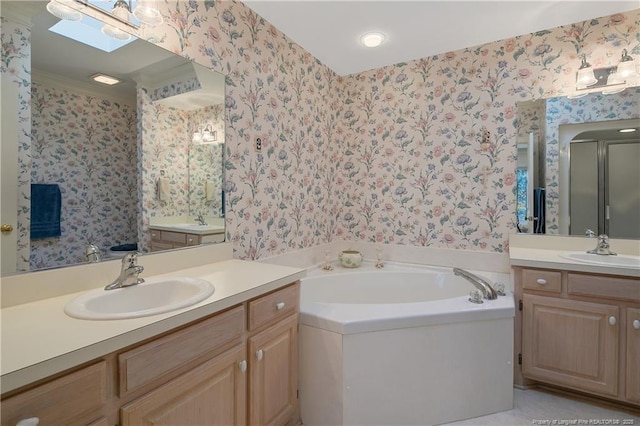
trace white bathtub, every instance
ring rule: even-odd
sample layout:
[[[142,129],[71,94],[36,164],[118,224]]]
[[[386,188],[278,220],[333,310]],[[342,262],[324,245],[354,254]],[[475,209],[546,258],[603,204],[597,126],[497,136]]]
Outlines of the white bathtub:
[[[467,281],[452,274],[451,269],[424,267],[387,263],[383,269],[377,270],[371,264],[352,270],[337,267],[334,271],[311,270],[301,285],[300,330],[300,402],[302,422],[306,425],[427,425],[454,421],[511,409],[513,404],[513,321],[515,313],[512,293],[493,301],[485,300],[483,304],[474,304],[468,301],[468,294],[474,287]],[[498,280],[508,283],[509,274],[476,273],[494,282]]]

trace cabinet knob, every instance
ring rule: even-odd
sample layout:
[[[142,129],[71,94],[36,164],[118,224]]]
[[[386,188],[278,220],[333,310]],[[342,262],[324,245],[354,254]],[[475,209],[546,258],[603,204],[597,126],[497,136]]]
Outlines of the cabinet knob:
[[[541,285],[545,285],[547,284],[547,280],[543,278],[538,278],[536,281],[537,284]]]
[[[633,328],[637,330],[640,329],[640,320],[636,320],[638,319],[634,320],[632,324],[633,324]]]
[[[609,319],[609,324],[613,326],[614,325],[616,325],[617,321],[616,317],[614,316],[610,316]]]
[[[263,355],[263,350],[259,349],[261,350],[256,351],[256,353],[255,354],[258,361],[262,360],[264,353]]]
[[[281,310],[285,307],[285,303],[283,302],[279,302],[275,305],[277,309],[277,310]]]
[[[194,240],[194,239],[190,237],[189,239],[188,237],[188,242],[193,242]]]
[[[40,420],[38,417],[31,417],[33,418],[28,418],[20,420],[16,423],[16,426],[37,426]]]
[[[8,224],[2,224],[0,228],[0,232],[5,233],[11,233],[13,230],[14,229],[12,225]]]
[[[243,360],[239,362],[239,368],[242,373],[245,373],[247,369],[247,361],[245,360]]]

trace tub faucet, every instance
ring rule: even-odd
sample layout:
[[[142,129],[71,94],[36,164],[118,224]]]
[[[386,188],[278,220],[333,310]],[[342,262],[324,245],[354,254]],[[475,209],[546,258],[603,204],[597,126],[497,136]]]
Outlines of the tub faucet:
[[[137,260],[137,254],[126,254],[122,260],[121,271],[119,277],[113,282],[105,287],[105,290],[110,290],[139,284],[144,282],[144,278],[139,278],[138,275],[144,271],[144,267],[136,264]]]
[[[492,286],[484,279],[476,275],[462,269],[458,268],[453,268],[454,275],[460,276],[464,278],[470,282],[479,290],[483,293],[484,298],[490,300],[494,300],[498,297],[496,292]]]
[[[204,226],[209,224],[205,221],[205,220],[202,214],[199,214],[196,219],[196,222],[198,222],[198,224]]]
[[[617,255],[617,253],[610,251],[609,238],[606,234],[598,235],[598,242],[595,248],[587,251],[587,253],[601,255]]]

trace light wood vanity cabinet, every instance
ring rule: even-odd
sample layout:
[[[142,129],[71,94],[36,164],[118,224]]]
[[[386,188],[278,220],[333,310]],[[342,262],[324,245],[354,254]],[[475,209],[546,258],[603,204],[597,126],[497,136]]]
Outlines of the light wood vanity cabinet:
[[[298,282],[147,341],[108,355],[84,367],[2,396],[2,425],[14,425],[22,419],[38,417],[41,425],[73,424],[94,426],[99,425],[177,424],[186,425],[275,425],[294,424],[298,421],[297,398],[297,331],[299,290]]]
[[[224,242],[224,232],[222,232],[211,234],[191,234],[191,233],[162,230],[154,228],[150,228],[149,231],[151,235],[151,251],[157,251],[199,245],[205,243],[220,242]]]
[[[517,302],[520,308],[516,316],[516,323],[520,325],[521,335],[516,337],[516,353],[521,364],[521,377],[516,373],[516,384],[525,385],[539,383],[554,385],[604,397],[626,403],[640,404],[640,279],[636,278],[542,269],[514,267]]]

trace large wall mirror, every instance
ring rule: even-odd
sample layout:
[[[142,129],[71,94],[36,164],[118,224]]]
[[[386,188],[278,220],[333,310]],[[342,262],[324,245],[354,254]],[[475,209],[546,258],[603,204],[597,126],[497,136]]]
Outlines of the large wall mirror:
[[[3,262],[2,274],[65,266],[96,260],[95,249],[101,259],[123,256],[126,251],[148,252],[224,240],[223,182],[224,120],[224,76],[143,40],[133,38],[129,41],[116,43],[101,32],[102,23],[85,15],[80,23],[61,21],[46,11],[47,1],[19,2],[23,16],[26,10],[31,18],[31,127],[29,161],[18,160],[18,171],[29,167],[30,182],[19,181],[17,190],[30,197],[30,209],[18,211],[15,241],[9,243],[17,253],[13,270]],[[112,85],[99,83],[91,78],[98,74],[114,77],[120,81]],[[2,110],[3,128],[10,117]],[[60,34],[70,30],[79,40]],[[3,2],[3,15],[12,2]],[[95,43],[89,39],[89,32],[95,33]],[[3,259],[6,254],[3,237]],[[8,141],[3,135],[3,148]],[[60,22],[70,28],[60,28]]]
[[[562,97],[518,104],[518,201],[517,212],[519,232],[568,235],[584,235],[590,230],[597,234],[606,234],[615,238],[640,239],[640,140],[640,88],[636,87],[614,94],[595,93],[576,99]]]

